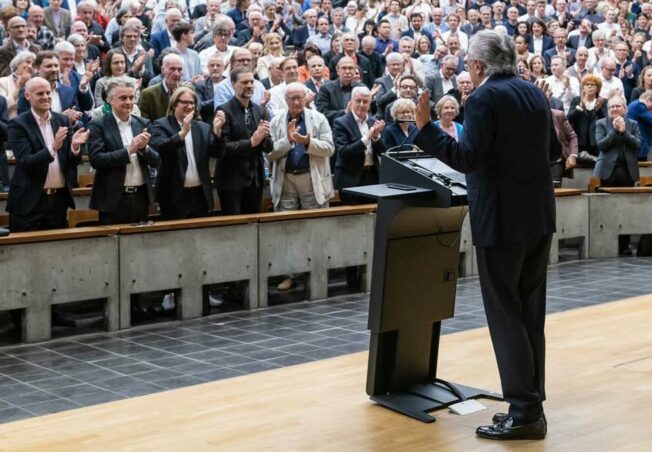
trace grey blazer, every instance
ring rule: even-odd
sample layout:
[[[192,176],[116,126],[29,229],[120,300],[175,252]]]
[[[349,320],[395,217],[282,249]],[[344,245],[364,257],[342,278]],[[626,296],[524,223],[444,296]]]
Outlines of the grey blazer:
[[[603,180],[608,179],[611,175],[614,169],[618,155],[621,149],[624,153],[628,170],[631,177],[634,182],[639,181],[639,175],[638,162],[636,156],[638,150],[641,146],[640,131],[637,121],[626,119],[626,129],[624,134],[617,133],[613,127],[611,118],[608,117],[597,120],[595,132],[597,145],[599,150],[599,155],[594,170],[593,175]]]

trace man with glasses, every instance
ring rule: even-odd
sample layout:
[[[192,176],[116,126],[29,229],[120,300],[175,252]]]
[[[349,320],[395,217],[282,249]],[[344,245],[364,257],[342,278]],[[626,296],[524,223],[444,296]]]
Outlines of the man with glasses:
[[[218,20],[212,35],[213,39],[213,45],[200,51],[199,55],[201,63],[202,71],[206,72],[208,60],[212,55],[216,54],[221,57],[224,61],[228,61],[237,47],[229,45],[229,41],[233,36],[235,32],[235,23],[228,17],[223,17]]]
[[[37,45],[30,43],[27,39],[26,21],[22,17],[16,16],[9,20],[8,25],[8,42],[0,48],[0,76],[8,76],[11,74],[10,63],[13,58],[19,53],[30,51],[35,54],[42,49]]]
[[[615,61],[609,57],[604,57],[599,64],[602,83],[602,87],[599,96],[605,99],[608,99],[616,94],[624,95],[624,89],[623,82],[615,75],[617,68]]]
[[[632,91],[636,86],[640,71],[638,65],[629,58],[629,47],[627,43],[623,42],[619,42],[614,47],[616,70],[615,72],[623,84],[625,98],[630,99]]]
[[[149,82],[154,76],[154,70],[151,55],[141,46],[141,37],[142,35],[141,26],[136,18],[137,23],[128,22],[121,28],[120,33],[121,49],[126,56],[126,70],[129,76],[142,80],[142,86],[148,86]]]
[[[430,94],[430,100],[436,103],[440,97],[457,87],[456,74],[459,64],[459,59],[457,56],[449,55],[444,57],[439,71],[434,75],[426,78],[425,85]]]
[[[393,122],[391,111],[393,104],[399,99],[406,99],[414,101],[416,105],[419,87],[419,83],[416,77],[411,74],[400,76],[398,87],[398,95],[392,91],[393,97],[384,108],[384,110],[377,113],[377,118],[382,119],[387,123]]]
[[[315,102],[318,111],[325,115],[332,126],[335,119],[346,114],[352,91],[356,86],[365,86],[361,83],[353,81],[354,72],[356,67],[354,60],[349,57],[342,57],[338,63],[336,68],[338,76],[337,80],[332,80],[325,83],[320,89]]]
[[[232,99],[235,95],[235,91],[230,78],[228,77],[215,87],[214,92],[214,106],[216,108]],[[253,57],[250,50],[237,48],[231,55],[230,64],[231,70],[238,68],[243,68],[253,70]],[[260,81],[254,79],[252,101],[264,108],[269,100],[269,94],[267,94],[263,85]]]

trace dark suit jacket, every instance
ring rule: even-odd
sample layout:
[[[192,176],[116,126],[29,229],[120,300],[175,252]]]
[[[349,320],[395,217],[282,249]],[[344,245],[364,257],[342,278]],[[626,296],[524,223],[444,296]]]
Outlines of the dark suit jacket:
[[[346,107],[346,103],[342,92],[341,85],[339,80],[325,82],[322,86],[315,100],[315,104],[318,111],[326,116],[330,124],[332,125],[335,119],[345,114]],[[352,87],[359,86],[364,86],[360,83],[353,82]]]
[[[429,90],[430,96],[430,100],[435,103],[447,92],[444,92],[442,78],[439,71],[434,75],[430,76],[426,78],[425,83],[426,88]],[[456,79],[455,76],[452,80],[453,89],[457,89]]]
[[[617,133],[613,127],[611,118],[607,117],[597,121],[596,126],[596,141],[600,152],[594,170],[593,175],[603,180],[608,179],[611,175],[614,169],[619,152],[623,151],[626,161],[627,168],[630,176],[634,182],[639,181],[639,176],[638,161],[636,156],[641,146],[640,130],[637,122],[626,118],[626,129],[624,133]]]
[[[165,49],[171,46],[168,34],[167,29],[163,29],[165,30],[155,33],[153,33],[150,40],[152,47],[155,51],[155,57],[157,58],[164,49]]]
[[[553,123],[557,137],[561,145],[561,157],[565,160],[571,155],[578,156],[578,140],[575,132],[566,117],[563,111],[552,109],[552,113]]]
[[[291,42],[297,50],[302,49],[306,42],[309,37],[309,33],[308,26],[304,25],[294,30],[291,38]]]
[[[579,46],[579,41],[580,37],[579,35],[575,35],[568,38],[567,46],[577,50]],[[589,34],[585,42],[585,47],[589,48],[593,46],[591,35]]]
[[[10,187],[6,211],[23,215],[30,213],[41,196],[46,179],[49,165],[54,160],[47,147],[36,120],[32,113],[28,111],[19,115],[9,123],[8,132],[8,146],[14,153],[17,163]],[[71,152],[72,128],[69,128],[67,137],[58,153],[59,163],[66,183],[67,203],[70,208],[75,208],[72,188],[75,184],[76,167],[81,160],[81,156],[76,156]],[[69,119],[64,115],[52,112],[51,125],[55,136],[60,127],[69,127]]]
[[[558,55],[558,52],[555,46],[553,48],[546,50],[543,54],[544,58],[544,62],[546,69],[550,74],[550,66],[552,57]],[[569,67],[575,63],[575,49],[568,47],[565,50],[564,58],[566,59],[566,67]],[[566,53],[567,53],[569,57],[567,57]]]
[[[479,247],[507,246],[511,244],[532,242],[553,233],[555,229],[555,200],[549,164],[550,144],[554,137],[554,130],[547,100],[542,91],[533,84],[514,76],[499,76],[490,78],[470,95],[466,102],[464,131],[459,143],[432,123],[428,123],[418,134],[414,143],[426,152],[440,159],[455,169],[466,174],[471,226],[474,244]]]
[[[309,90],[316,94],[318,94],[318,91],[312,79],[308,79],[304,84]]]
[[[13,41],[10,40],[7,44],[0,47],[0,76],[4,77],[11,74],[10,63],[12,59],[16,56],[17,52],[15,47]],[[36,54],[41,50],[40,46],[32,43],[29,47],[29,51]]]
[[[543,54],[544,54],[546,50],[547,50],[554,47],[554,43],[553,39],[549,36],[547,35],[543,35],[542,55]],[[534,38],[530,36],[530,40],[528,44],[528,50],[532,53],[534,53],[534,41],[533,43]]]
[[[577,135],[578,139],[579,150],[597,154],[597,146],[595,130],[596,121],[607,116],[606,102],[604,102],[602,108],[589,111],[584,109],[580,111],[577,108],[582,98],[578,96],[572,99],[568,114],[568,118],[570,123]]]
[[[361,72],[361,78],[363,83],[369,88],[371,88],[374,80],[373,69],[370,62],[368,58],[358,53],[356,55],[357,59],[357,63],[360,68]],[[330,79],[333,80],[337,79],[337,64],[344,55],[342,54],[338,54],[332,58],[328,65],[329,67]]]
[[[336,152],[336,159],[334,177],[334,187],[339,190],[345,188],[359,186],[363,174],[366,147],[362,141],[362,137],[355,119],[352,112],[346,113],[346,115],[336,119],[333,126],[333,136]],[[384,142],[380,139],[372,143],[376,168],[379,168],[379,161],[380,155],[385,151]],[[369,114],[367,122],[370,128],[375,121]]]
[[[246,127],[244,109],[239,100],[234,96],[227,102],[216,108],[225,112],[226,120],[222,130],[222,139],[225,144],[225,153],[223,158],[218,161],[215,176],[215,183],[218,189],[231,190],[241,190],[256,182],[262,190],[263,184],[263,153],[270,153],[273,149],[273,143],[269,135],[257,146],[252,148],[250,140],[251,136]],[[267,119],[264,111],[259,105],[253,104],[252,109],[254,124],[258,124],[263,119]]]
[[[130,162],[130,158],[127,148],[123,145],[118,126],[113,114],[109,113],[91,122],[89,128],[90,132],[89,141],[89,156],[92,167],[96,170],[90,204],[90,208],[105,212],[113,211],[117,206],[123,193],[126,171],[126,167]],[[154,203],[153,181],[152,174],[160,162],[159,154],[148,145],[144,151],[138,153],[138,158],[145,183],[147,187],[150,204]],[[131,128],[134,137],[142,132],[149,124],[148,120],[131,115]]]
[[[183,210],[183,206],[179,205],[182,196],[186,172],[188,165],[185,142],[180,139],[179,133],[181,129],[175,117],[167,116],[154,122],[151,132],[150,146],[158,152],[161,158],[161,163],[158,171],[156,199],[159,203],[164,217],[169,217],[168,212]],[[213,189],[211,185],[209,169],[209,157],[222,158],[224,154],[224,144],[222,140],[214,135],[209,124],[194,120],[191,125],[191,132],[194,157],[198,173],[209,210],[213,210]]]
[[[381,78],[385,69],[385,63],[383,58],[377,53],[374,50],[370,56],[360,50],[357,54],[366,57],[369,61],[371,65],[372,73],[372,79]]]
[[[433,39],[433,36],[428,32],[422,29],[420,33],[428,38],[430,42],[430,47],[431,49],[435,49],[435,43]],[[413,39],[414,39],[414,30],[411,28],[407,29],[404,33],[403,31],[402,37],[407,36]]]
[[[94,109],[94,100],[92,91],[89,84],[87,91],[83,94],[80,90],[73,87],[66,86],[59,82],[57,82],[57,87],[61,104],[62,111],[72,108],[79,111],[88,111]],[[23,87],[19,92],[17,107],[18,114],[29,111],[31,106],[24,96],[25,88]]]
[[[199,104],[198,108],[203,121],[208,124],[212,124],[215,110],[214,105],[214,90],[212,81],[210,78],[199,81],[193,84],[197,95]]]
[[[0,152],[5,152],[5,141],[7,140],[8,124],[9,123],[7,111],[7,102],[4,96],[0,95]]]
[[[169,103],[169,98],[164,89],[162,83],[158,83],[147,88],[142,91],[139,102],[139,106],[142,117],[154,121],[163,117],[166,116]]]

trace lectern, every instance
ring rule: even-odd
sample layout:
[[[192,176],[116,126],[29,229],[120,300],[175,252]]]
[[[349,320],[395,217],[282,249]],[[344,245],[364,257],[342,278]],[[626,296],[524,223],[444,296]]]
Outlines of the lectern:
[[[453,317],[459,260],[460,232],[466,212],[466,185],[464,176],[436,159],[424,156],[422,152],[415,149],[381,157],[380,184],[346,189],[348,193],[376,199],[378,203],[376,222],[368,327],[371,333],[367,381],[367,391],[372,400],[383,406],[425,422],[436,421],[430,412],[470,398],[484,397],[502,400],[499,394],[445,381],[437,377],[437,363],[441,325],[441,320]]]

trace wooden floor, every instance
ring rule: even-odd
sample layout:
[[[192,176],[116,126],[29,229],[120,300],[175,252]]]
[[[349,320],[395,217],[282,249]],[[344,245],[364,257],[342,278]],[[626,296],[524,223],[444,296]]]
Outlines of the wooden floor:
[[[652,445],[652,296],[647,296],[553,315],[548,318],[548,400],[545,406],[550,428],[547,440],[500,443],[477,439],[474,435],[476,425],[488,422],[494,412],[506,408],[504,403],[485,401],[490,410],[463,417],[440,411],[434,424],[423,424],[374,405],[365,396],[366,352],[322,361],[26,420],[0,426],[0,450],[68,451],[77,450],[171,450],[180,451],[215,450],[238,451],[459,451],[493,450],[599,451],[651,451]],[[440,377],[500,392],[495,363],[486,328],[442,337]]]

